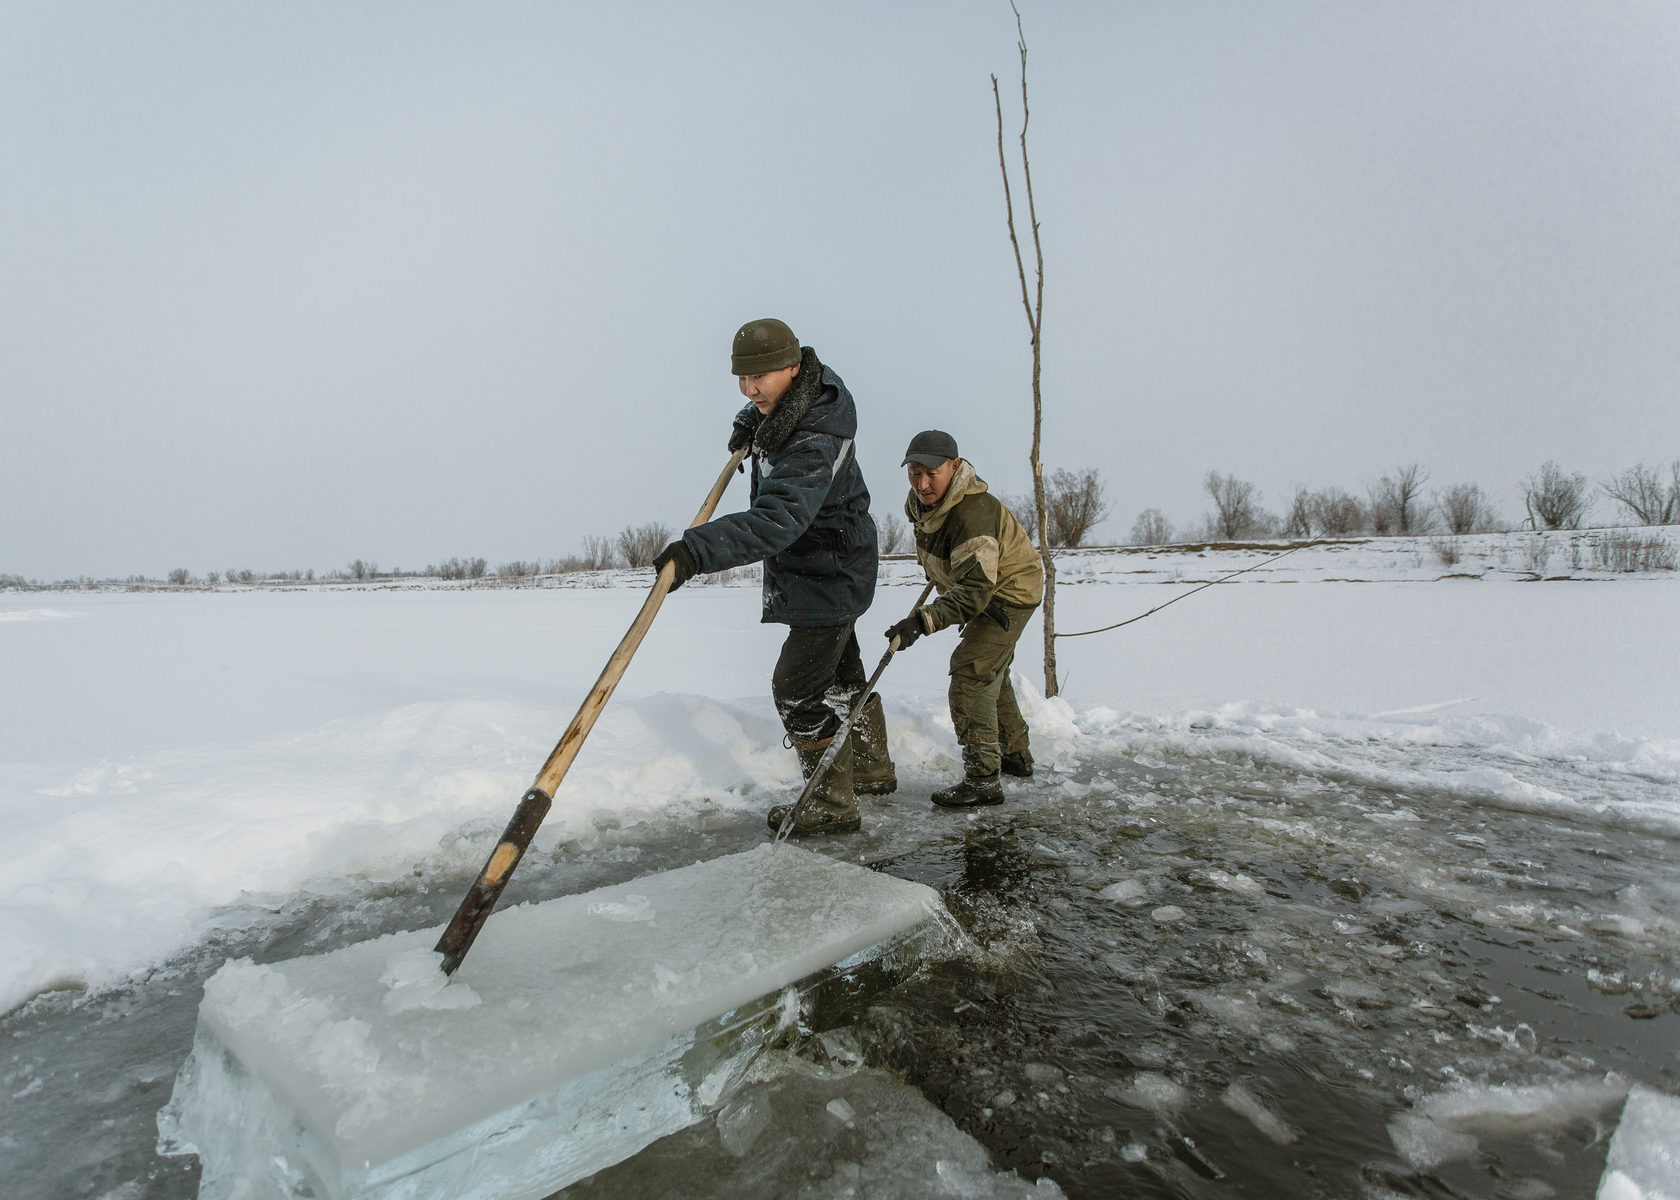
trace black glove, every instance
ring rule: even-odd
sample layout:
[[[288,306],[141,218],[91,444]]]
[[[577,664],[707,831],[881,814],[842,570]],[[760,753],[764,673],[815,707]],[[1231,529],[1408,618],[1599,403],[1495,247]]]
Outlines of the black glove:
[[[693,553],[681,539],[667,545],[654,559],[652,564],[657,574],[668,564],[674,565],[674,577],[670,590],[675,590],[698,572],[698,563]]]
[[[889,640],[897,638],[897,649],[906,649],[916,641],[923,634],[924,630],[919,610],[910,616],[888,628],[885,635]]]
[[[745,414],[739,414],[734,420],[727,446],[728,450],[732,453],[751,443],[757,426],[748,420]]]

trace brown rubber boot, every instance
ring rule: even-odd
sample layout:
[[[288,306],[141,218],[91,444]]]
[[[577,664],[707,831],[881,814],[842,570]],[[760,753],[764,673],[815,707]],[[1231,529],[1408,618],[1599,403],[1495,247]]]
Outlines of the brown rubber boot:
[[[790,835],[800,836],[821,833],[846,833],[861,830],[861,821],[853,791],[854,754],[849,736],[797,818]],[[792,741],[799,758],[803,776],[808,779],[833,739],[829,738],[810,741],[793,736]],[[769,810],[766,821],[772,830],[778,830],[793,805],[776,805]]]
[[[987,775],[967,775],[958,783],[950,787],[934,791],[931,795],[932,802],[943,807],[962,808],[1001,804],[1005,799],[998,773]]]
[[[853,785],[856,795],[888,795],[896,791],[896,772],[889,754],[886,725],[881,700],[878,693],[871,693],[860,713],[851,733],[854,757]]]

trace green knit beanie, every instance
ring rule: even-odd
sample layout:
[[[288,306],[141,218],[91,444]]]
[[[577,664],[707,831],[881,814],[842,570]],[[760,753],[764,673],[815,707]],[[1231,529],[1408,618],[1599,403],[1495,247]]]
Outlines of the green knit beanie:
[[[802,360],[800,342],[786,323],[774,318],[764,318],[749,322],[741,327],[733,339],[731,371],[736,376],[755,375],[795,366]]]

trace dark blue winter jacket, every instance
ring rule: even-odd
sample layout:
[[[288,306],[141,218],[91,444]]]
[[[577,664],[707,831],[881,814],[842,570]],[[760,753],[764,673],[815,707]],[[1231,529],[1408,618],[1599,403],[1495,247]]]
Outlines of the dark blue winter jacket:
[[[857,414],[851,394],[836,373],[821,364],[811,347],[803,347],[801,369],[767,418],[749,403],[735,421],[753,431],[750,509],[724,516],[686,531],[683,538],[703,574],[763,561],[763,621],[805,627],[837,624],[860,617],[871,605],[877,574],[877,539],[866,486],[853,451]]]

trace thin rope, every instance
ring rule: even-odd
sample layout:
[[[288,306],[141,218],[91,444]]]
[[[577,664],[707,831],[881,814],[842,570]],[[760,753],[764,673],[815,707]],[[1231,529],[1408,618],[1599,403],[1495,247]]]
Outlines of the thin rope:
[[[1091,630],[1072,633],[1056,632],[1053,636],[1058,639],[1092,635],[1117,629],[1148,617],[1195,593],[1271,563],[1297,551],[1319,543],[1305,542],[1215,580],[1209,581],[1143,613],[1115,624]]]

